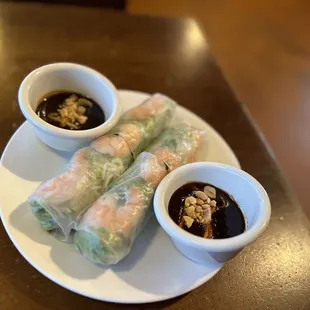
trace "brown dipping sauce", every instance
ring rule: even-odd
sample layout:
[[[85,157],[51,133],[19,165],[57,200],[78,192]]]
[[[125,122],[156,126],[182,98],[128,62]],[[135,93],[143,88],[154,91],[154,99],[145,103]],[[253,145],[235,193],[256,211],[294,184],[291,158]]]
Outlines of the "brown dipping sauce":
[[[105,116],[103,111],[99,105],[95,101],[88,97],[81,94],[67,91],[56,91],[58,92],[53,92],[46,95],[40,100],[35,113],[42,119],[48,123],[57,127],[70,130],[87,130],[99,126],[105,122]]]
[[[184,185],[175,191],[169,202],[168,209],[169,214],[175,223],[185,230],[195,235],[206,238],[213,239],[220,239],[233,237],[245,232],[245,219],[243,213],[234,199],[226,192],[210,184],[198,182],[191,182]],[[198,198],[195,194],[195,192],[200,191],[205,193],[204,189],[207,185],[215,189],[215,194],[211,200],[217,201],[212,203],[213,207],[208,207],[206,203],[202,206],[211,211],[208,223],[202,223],[200,219],[190,220],[192,223],[189,228],[184,220],[184,215],[188,215],[186,209],[185,202],[187,197],[193,197]],[[205,213],[203,209],[202,213],[195,213],[194,218],[198,214],[202,214],[202,221],[204,221],[203,217]],[[199,207],[199,203],[193,203],[194,206]],[[201,203],[201,199],[197,201]]]

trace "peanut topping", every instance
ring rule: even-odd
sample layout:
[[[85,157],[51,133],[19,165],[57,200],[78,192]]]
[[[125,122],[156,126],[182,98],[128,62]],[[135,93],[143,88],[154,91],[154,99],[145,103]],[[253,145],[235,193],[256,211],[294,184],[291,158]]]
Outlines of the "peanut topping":
[[[204,193],[211,199],[215,199],[216,197],[216,189],[213,187],[209,186],[205,186],[204,189]]]
[[[185,201],[185,207],[189,207],[190,205],[194,205],[196,204],[196,200],[195,198],[191,196],[192,197],[187,197]]]
[[[186,198],[184,204],[184,210],[185,214],[183,217],[184,222],[187,227],[190,228],[195,220],[202,224],[208,224],[211,222],[212,214],[215,210],[217,202],[213,199],[216,198],[216,189],[210,186],[205,186],[204,191],[195,191],[194,194],[197,197],[191,196]]]
[[[189,229],[191,227],[194,221],[191,217],[187,216],[183,216],[184,222],[185,220],[185,224]]]
[[[74,94],[65,100],[63,104],[59,108],[56,113],[49,113],[48,116],[50,119],[59,123],[61,127],[65,127],[65,126],[69,127],[73,129],[80,129],[81,125],[85,124],[88,118],[85,114],[87,113],[87,108],[91,108],[93,104],[91,101],[84,98],[79,98]]]
[[[209,196],[205,195],[207,194],[201,191],[195,191],[194,193],[196,197],[197,197],[204,201],[208,199],[206,198]]]

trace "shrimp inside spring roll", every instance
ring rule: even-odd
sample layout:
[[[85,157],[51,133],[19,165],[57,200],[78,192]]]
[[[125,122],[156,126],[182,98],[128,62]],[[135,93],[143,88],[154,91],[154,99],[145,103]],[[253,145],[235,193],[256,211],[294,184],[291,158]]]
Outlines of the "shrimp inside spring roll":
[[[153,96],[135,108],[126,112],[121,118],[117,126],[108,134],[99,138],[92,142],[90,147],[82,149],[75,153],[72,159],[62,172],[57,176],[41,184],[29,199],[34,214],[37,218],[44,229],[51,232],[61,240],[68,241],[71,231],[75,229],[82,216],[92,203],[106,191],[109,185],[125,172],[136,157],[151,143],[152,139],[160,133],[173,116],[175,109],[175,103],[165,96],[158,94]]]
[[[148,149],[149,152],[144,152],[140,154],[133,164],[123,175],[110,185],[110,190],[98,199],[88,210],[84,215],[80,223],[74,236],[74,242],[77,250],[87,258],[93,262],[103,264],[116,264],[129,253],[135,239],[153,214],[152,202],[155,189],[164,176],[170,171],[182,165],[195,160],[197,153],[197,149],[201,146],[203,135],[202,131],[184,124],[176,127],[166,129],[163,133]]]

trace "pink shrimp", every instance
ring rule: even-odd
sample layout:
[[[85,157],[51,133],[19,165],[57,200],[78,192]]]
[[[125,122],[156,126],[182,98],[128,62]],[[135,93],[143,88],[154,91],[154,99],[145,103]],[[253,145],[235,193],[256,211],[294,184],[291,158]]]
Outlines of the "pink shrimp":
[[[127,195],[126,204],[122,207],[117,209],[115,215],[116,217],[114,223],[112,223],[113,229],[118,230],[128,236],[132,232],[134,227],[136,227],[141,220],[145,211],[146,205],[143,193],[139,188],[131,188]]]
[[[85,174],[85,171],[87,171],[88,164],[84,157],[86,149],[85,147],[74,154],[69,168],[61,174],[52,179],[45,182],[34,192],[33,196],[40,195],[40,192],[44,193],[44,195],[53,195],[53,199],[57,200],[57,197],[62,197],[69,196],[67,197],[74,195],[74,191],[76,188],[76,184],[75,180],[79,179],[81,180]]]
[[[91,147],[103,154],[108,154],[111,156],[116,156],[122,158],[127,156],[130,154],[130,150],[126,142],[122,137],[116,135],[112,135],[110,136],[103,136],[99,138],[98,138],[91,143]]]
[[[182,165],[182,159],[179,155],[172,151],[168,149],[159,149],[153,153],[159,160],[165,163],[168,167],[170,171],[171,171],[177,168]]]
[[[138,126],[134,124],[123,124],[118,127],[118,134],[125,139],[129,147],[132,151],[136,149],[139,144],[140,144],[143,137],[143,133],[142,129]]]
[[[165,165],[158,160],[156,156],[154,156],[154,157],[143,162],[140,169],[142,178],[148,183],[152,185],[155,189],[157,186],[167,173],[167,171]]]
[[[111,215],[116,212],[115,211],[117,207],[117,198],[115,194],[110,193],[106,193],[95,201],[94,203],[87,211],[84,215],[80,224],[81,226],[86,225],[88,225],[94,228],[102,228],[107,227],[108,222],[111,220]]]
[[[159,113],[163,113],[160,111],[165,108],[165,104],[164,103],[167,98],[164,96],[160,94],[155,94],[149,99],[137,107],[130,110],[125,114],[125,117],[129,117],[140,120],[145,119],[151,116],[155,115]]]
[[[125,191],[121,191],[121,193],[112,192],[108,192],[99,198],[85,213],[79,227],[88,226],[95,229],[103,228],[112,233],[120,233],[128,237],[143,218],[145,210],[148,206],[148,200],[147,202],[142,188],[135,186],[131,187],[126,187]],[[155,188],[161,180],[167,173],[166,168],[154,155],[148,154],[147,158],[141,162],[140,173],[145,182],[151,185]]]
[[[97,200],[88,210],[83,217],[81,222],[81,226],[88,225],[96,229],[103,228],[113,233],[117,233],[118,232],[128,236],[141,219],[146,205],[144,199],[143,192],[137,188],[130,188],[126,194],[126,201],[125,205],[121,207],[117,207],[117,195],[114,193],[107,193]]]

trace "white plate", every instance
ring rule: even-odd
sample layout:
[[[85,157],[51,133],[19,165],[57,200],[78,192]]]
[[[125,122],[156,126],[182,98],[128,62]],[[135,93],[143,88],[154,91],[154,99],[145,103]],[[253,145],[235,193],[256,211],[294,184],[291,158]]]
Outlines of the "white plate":
[[[0,170],[0,186],[1,216],[5,229],[16,247],[29,263],[48,278],[60,285],[76,293],[100,300],[124,303],[139,303],[160,301],[181,295],[199,286],[211,278],[218,272],[222,265],[199,265],[189,260],[183,256],[175,249],[166,233],[160,228],[154,217],[141,235],[137,239],[129,256],[115,266],[110,268],[99,267],[89,262],[76,252],[72,245],[60,242],[41,229],[26,201],[28,197],[42,181],[54,176],[64,165],[70,157],[66,154],[54,151],[39,141],[36,137],[30,124],[26,122],[15,133],[8,144],[2,156]],[[217,161],[239,167],[239,163],[231,149],[219,134],[199,117],[178,105],[177,112],[177,118],[185,120],[190,123],[207,131],[209,146],[202,160],[209,161]],[[136,106],[149,96],[145,93],[126,91],[119,91],[120,97],[126,109]]]

